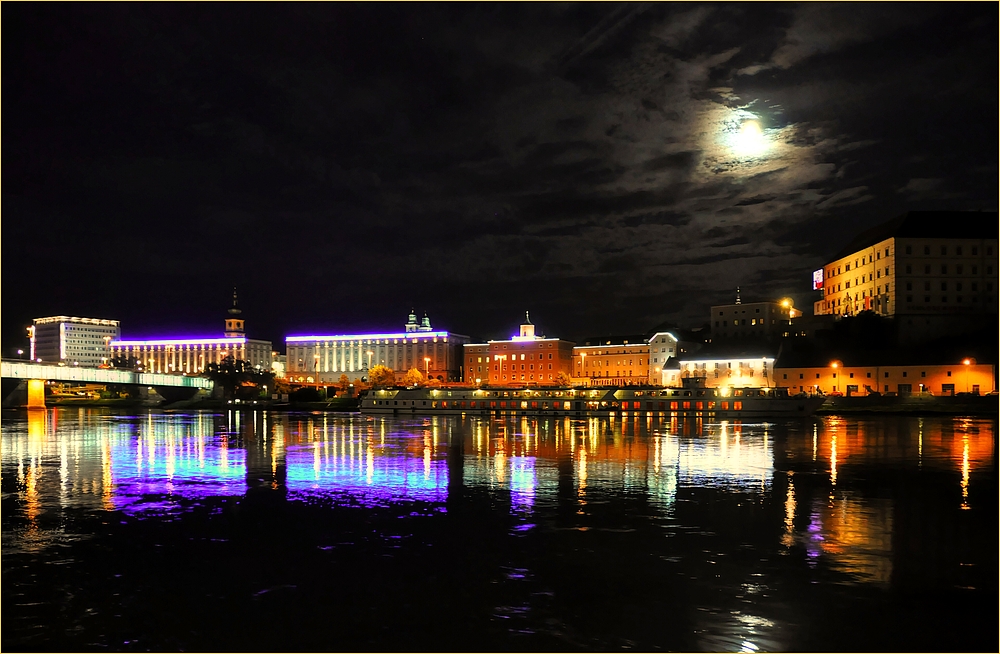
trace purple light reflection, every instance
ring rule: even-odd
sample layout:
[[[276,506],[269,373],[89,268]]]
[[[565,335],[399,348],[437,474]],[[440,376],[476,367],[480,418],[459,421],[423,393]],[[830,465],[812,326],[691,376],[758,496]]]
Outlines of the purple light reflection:
[[[358,448],[356,455],[332,454],[315,444],[289,447],[285,454],[287,467],[286,483],[290,498],[303,499],[317,497],[332,499],[339,503],[354,504],[369,508],[387,506],[396,501],[404,500],[443,503],[447,500],[449,478],[446,461],[442,459],[429,459],[404,452],[375,451],[370,445],[368,449]]]
[[[180,499],[192,500],[213,496],[239,496],[246,492],[246,452],[241,449],[229,449],[224,443],[217,443],[194,437],[180,438],[142,438],[109,442],[110,469],[113,486],[110,500],[113,507],[130,515],[170,512],[178,508]]]

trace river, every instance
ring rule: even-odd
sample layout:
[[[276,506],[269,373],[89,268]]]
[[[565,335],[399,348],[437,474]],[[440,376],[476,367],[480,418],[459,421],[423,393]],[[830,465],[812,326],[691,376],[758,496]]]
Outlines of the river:
[[[996,419],[950,417],[821,417],[770,422],[714,422],[691,419],[399,418],[326,413],[177,412],[58,408],[2,413],[2,649],[25,651],[555,650],[816,651],[997,651],[998,512]]]

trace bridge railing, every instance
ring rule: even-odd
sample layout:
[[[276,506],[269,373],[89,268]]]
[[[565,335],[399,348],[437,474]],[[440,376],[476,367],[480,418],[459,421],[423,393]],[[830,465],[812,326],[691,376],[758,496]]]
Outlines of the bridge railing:
[[[11,361],[5,360],[0,363],[0,376],[5,378],[46,380],[106,384],[134,384],[150,386],[173,386],[208,389],[212,389],[214,385],[213,381],[204,377],[150,373],[142,373],[126,370],[49,365],[23,361]]]

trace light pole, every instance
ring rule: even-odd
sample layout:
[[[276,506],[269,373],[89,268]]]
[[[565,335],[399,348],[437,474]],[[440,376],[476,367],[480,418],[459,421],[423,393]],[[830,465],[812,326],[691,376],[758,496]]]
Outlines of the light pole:
[[[428,357],[424,357],[425,369],[425,381],[429,379],[429,363],[431,359]]]
[[[23,349],[17,349],[18,358],[21,359],[23,354]]]
[[[320,358],[319,354],[314,354],[314,371],[316,383],[318,388],[319,382],[319,358]]]
[[[970,392],[969,391],[969,373],[971,362],[970,358],[963,359],[963,365],[965,366],[966,374],[966,393]]]
[[[587,375],[585,365],[586,356],[587,356],[586,352],[581,352],[581,361],[582,371],[581,376],[585,377],[586,379]]]

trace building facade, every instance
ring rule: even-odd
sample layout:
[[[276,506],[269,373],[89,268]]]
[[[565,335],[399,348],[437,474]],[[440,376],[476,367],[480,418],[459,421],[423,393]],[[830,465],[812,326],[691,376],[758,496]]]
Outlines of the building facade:
[[[658,332],[648,338],[613,338],[601,339],[599,343],[590,343],[573,347],[573,382],[584,385],[595,386],[662,385],[662,373],[679,355],[682,348],[676,336],[670,332]]]
[[[224,335],[220,337],[170,337],[141,340],[116,340],[109,342],[110,358],[133,360],[145,371],[172,374],[199,374],[204,372],[208,364],[220,362],[227,357],[246,361],[256,368],[269,371],[272,366],[272,350],[270,341],[250,339],[245,336],[244,323],[234,289],[233,305],[226,314]]]
[[[997,212],[911,212],[861,234],[812,277],[814,289],[822,291],[822,298],[814,303],[814,314],[848,316],[867,310],[886,316],[906,315],[919,317],[997,314]]]
[[[668,369],[663,372],[663,386],[682,387],[684,379],[695,378],[703,380],[706,387],[773,387],[778,385],[775,380],[774,357],[766,354],[756,355],[745,354],[738,356],[700,356],[696,358],[681,358],[676,369]]]
[[[377,364],[393,369],[398,382],[411,369],[415,368],[427,377],[443,382],[454,382],[462,379],[462,346],[470,340],[467,336],[432,329],[427,315],[418,323],[415,314],[411,312],[403,332],[335,335],[299,335],[286,337],[285,376],[291,381],[310,383],[336,383],[343,374],[352,380],[365,378],[369,369]]]
[[[120,338],[120,328],[119,321],[115,320],[61,316],[35,318],[32,325],[29,329],[30,357],[33,361],[60,363],[90,367],[97,367],[107,362],[110,356],[109,343]]]
[[[788,387],[791,391],[807,392],[838,393],[851,396],[868,394],[872,392],[906,394],[926,393],[934,395],[952,395],[959,393],[987,394],[996,390],[993,364],[960,363],[944,365],[840,366],[778,368],[773,372],[777,386]]]
[[[789,300],[742,303],[738,288],[735,304],[713,305],[710,311],[710,323],[713,342],[720,339],[767,338],[789,336],[792,330],[791,325],[794,318],[802,315]]]
[[[536,335],[534,326],[526,313],[525,322],[520,325],[519,333],[507,340],[496,340],[485,343],[469,344],[465,346],[465,382],[469,384],[518,387],[531,386],[553,386],[562,384],[559,374],[564,374],[563,380],[573,377],[573,342]]]

